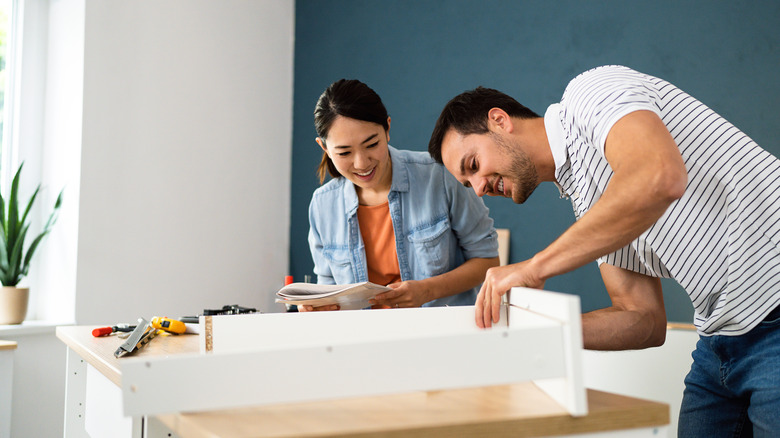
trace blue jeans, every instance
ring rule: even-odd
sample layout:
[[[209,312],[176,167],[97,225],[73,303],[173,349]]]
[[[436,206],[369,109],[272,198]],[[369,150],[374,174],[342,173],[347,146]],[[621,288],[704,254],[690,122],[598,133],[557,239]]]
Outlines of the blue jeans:
[[[678,425],[678,436],[682,438],[697,437],[780,437],[780,306],[767,316],[762,323],[746,334],[739,336],[701,336],[692,355],[694,360],[691,370],[685,379],[685,387]]]

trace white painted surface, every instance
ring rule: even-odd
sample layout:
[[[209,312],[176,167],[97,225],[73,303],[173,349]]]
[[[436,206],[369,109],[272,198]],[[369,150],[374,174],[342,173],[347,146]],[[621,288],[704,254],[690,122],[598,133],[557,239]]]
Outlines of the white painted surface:
[[[85,22],[84,95],[76,309],[77,324],[135,321],[139,317],[191,315],[230,303],[276,311],[273,293],[281,287],[288,267],[290,204],[293,31],[294,3],[289,1],[199,0],[142,0],[138,1],[87,1]]]
[[[513,287],[509,293],[508,300],[513,309],[519,308],[526,309],[524,313],[516,312],[510,315],[510,326],[516,327],[532,315],[543,315],[560,326],[562,333],[561,345],[557,346],[565,351],[564,360],[564,373],[553,379],[535,381],[536,385],[569,411],[572,415],[579,416],[586,415],[588,411],[585,387],[583,385],[582,362],[582,351],[583,347],[580,298],[576,295],[545,291],[522,287]],[[528,346],[525,351],[533,351]]]
[[[3,339],[17,342],[18,346],[14,355],[14,376],[12,394],[12,406],[11,437],[57,437],[63,435],[63,422],[65,383],[65,359],[66,346],[54,336],[54,328],[50,327],[48,332],[13,334],[13,326],[1,326],[0,335]]]
[[[13,378],[13,359],[16,347],[5,349],[0,349],[0,438],[10,438],[11,425]]]
[[[87,368],[91,366],[86,363],[87,362],[71,349],[67,349],[67,357],[66,376],[65,383],[66,387],[64,413],[64,436],[67,438],[88,438],[89,436],[86,431],[85,426],[86,414]]]
[[[271,314],[212,316],[212,352],[217,353],[316,346],[351,343],[361,343],[365,344],[392,340],[477,333],[481,332],[474,322],[474,306],[468,306],[358,310],[333,312],[310,312]],[[543,326],[556,327],[556,323],[531,314],[530,318],[518,318],[516,328],[522,328]],[[201,352],[205,352],[206,331],[201,329],[200,340]],[[503,314],[501,323],[506,324]]]
[[[120,388],[91,365],[87,365],[87,381],[85,387],[86,391],[85,418],[84,427],[88,435],[93,438],[103,437],[110,438],[133,438],[133,418],[124,416],[122,412],[122,396]]]
[[[580,434],[551,437],[549,438],[569,438],[567,437],[578,438],[664,438],[668,437],[668,427],[647,427],[643,428],[630,429],[615,431]]]

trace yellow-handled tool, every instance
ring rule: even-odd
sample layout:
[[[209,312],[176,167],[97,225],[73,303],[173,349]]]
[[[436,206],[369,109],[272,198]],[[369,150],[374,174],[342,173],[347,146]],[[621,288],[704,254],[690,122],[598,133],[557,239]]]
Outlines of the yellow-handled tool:
[[[186,329],[186,325],[183,322],[165,317],[153,317],[151,321],[152,327],[163,330],[169,332],[179,334],[185,333]]]

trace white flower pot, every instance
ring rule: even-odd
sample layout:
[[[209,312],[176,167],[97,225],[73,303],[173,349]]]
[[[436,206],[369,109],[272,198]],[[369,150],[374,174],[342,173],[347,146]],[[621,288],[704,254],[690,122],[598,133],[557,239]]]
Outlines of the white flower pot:
[[[27,312],[29,296],[29,288],[19,288],[11,286],[3,286],[0,290],[0,325],[5,324],[20,324],[24,321]]]

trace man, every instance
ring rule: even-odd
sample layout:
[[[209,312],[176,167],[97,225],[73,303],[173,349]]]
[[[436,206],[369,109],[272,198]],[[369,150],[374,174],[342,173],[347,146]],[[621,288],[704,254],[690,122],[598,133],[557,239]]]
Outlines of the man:
[[[705,105],[663,80],[620,66],[606,66],[587,71],[570,82],[560,103],[549,106],[543,119],[502,92],[481,87],[455,97],[445,107],[436,124],[429,146],[429,153],[465,185],[473,187],[478,195],[506,196],[522,204],[542,181],[554,182],[573,205],[577,221],[554,242],[525,262],[490,269],[476,301],[476,323],[483,328],[498,320],[501,296],[515,285],[542,289],[546,280],[596,260],[613,306],[582,315],[584,345],[590,349],[634,349],[660,345],[665,341],[666,321],[660,277],[673,278],[688,292],[695,309],[694,322],[701,336],[688,377],[680,418],[679,436],[744,436],[780,434],[780,252],[780,161]]]

